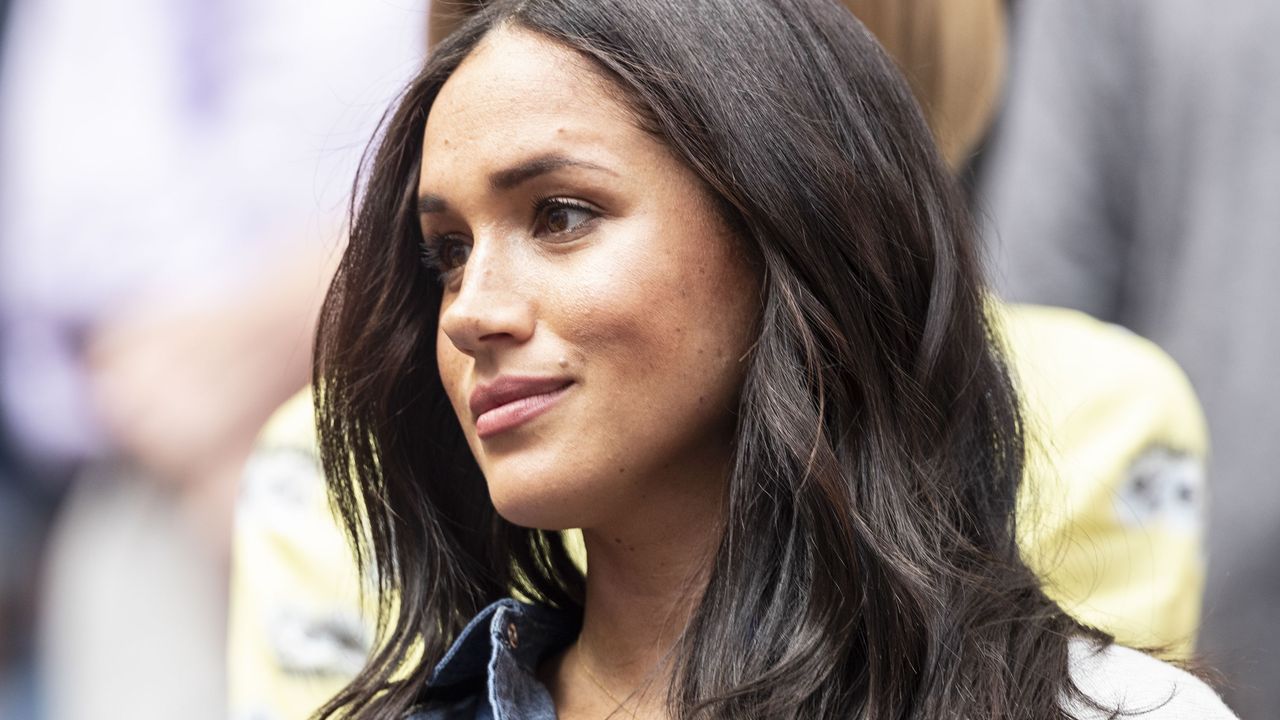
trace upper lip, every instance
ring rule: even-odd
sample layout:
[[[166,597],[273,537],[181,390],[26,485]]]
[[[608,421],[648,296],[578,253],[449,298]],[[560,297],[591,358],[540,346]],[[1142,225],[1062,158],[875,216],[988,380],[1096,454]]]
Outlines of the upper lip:
[[[524,398],[553,392],[562,389],[573,381],[563,377],[539,377],[499,376],[491,382],[478,384],[471,394],[469,404],[473,420],[490,410]]]

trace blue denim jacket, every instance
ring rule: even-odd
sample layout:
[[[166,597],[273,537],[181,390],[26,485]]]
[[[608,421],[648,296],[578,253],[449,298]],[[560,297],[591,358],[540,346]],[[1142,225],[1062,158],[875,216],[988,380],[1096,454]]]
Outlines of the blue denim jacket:
[[[578,635],[581,617],[574,613],[520,603],[512,599],[502,599],[485,608],[468,624],[435,669],[418,705],[409,716],[409,720],[554,720],[556,713],[549,691],[537,678],[537,666],[547,656],[567,646]]]

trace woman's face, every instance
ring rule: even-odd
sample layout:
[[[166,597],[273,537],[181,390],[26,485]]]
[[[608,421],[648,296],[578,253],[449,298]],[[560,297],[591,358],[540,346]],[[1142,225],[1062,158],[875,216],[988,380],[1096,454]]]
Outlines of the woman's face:
[[[484,40],[442,88],[426,124],[419,192],[426,260],[443,285],[437,348],[440,376],[499,512],[513,523],[537,528],[595,527],[688,509],[695,498],[718,497],[731,455],[734,415],[757,313],[758,280],[699,179],[653,136],[639,128],[608,82],[577,54],[528,31],[501,28]]]

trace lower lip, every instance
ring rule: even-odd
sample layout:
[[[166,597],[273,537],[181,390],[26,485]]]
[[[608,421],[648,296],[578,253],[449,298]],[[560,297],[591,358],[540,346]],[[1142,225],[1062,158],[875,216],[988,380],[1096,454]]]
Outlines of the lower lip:
[[[548,411],[558,402],[572,385],[572,383],[549,393],[530,396],[506,404],[485,412],[476,419],[476,429],[478,437],[483,440],[519,427]]]

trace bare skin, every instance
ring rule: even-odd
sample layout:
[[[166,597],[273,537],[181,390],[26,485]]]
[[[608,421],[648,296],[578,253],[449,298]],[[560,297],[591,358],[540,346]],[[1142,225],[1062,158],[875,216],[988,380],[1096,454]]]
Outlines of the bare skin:
[[[437,358],[442,379],[499,512],[516,524],[547,529],[583,528],[590,562],[583,629],[578,642],[541,669],[562,718],[666,717],[667,658],[703,588],[705,569],[719,536],[724,485],[731,459],[734,417],[758,305],[758,279],[699,179],[654,137],[637,126],[616,90],[578,55],[526,30],[499,29],[485,39],[444,86],[427,121],[419,189],[423,234],[443,284]],[[476,410],[476,392],[505,378],[533,378],[551,384],[540,410],[513,425],[493,420],[506,410]]]

